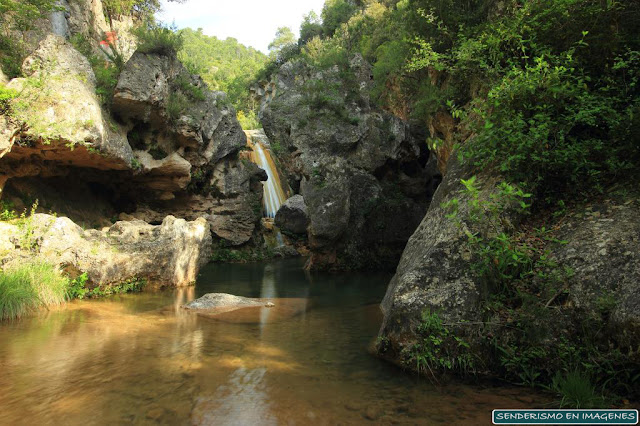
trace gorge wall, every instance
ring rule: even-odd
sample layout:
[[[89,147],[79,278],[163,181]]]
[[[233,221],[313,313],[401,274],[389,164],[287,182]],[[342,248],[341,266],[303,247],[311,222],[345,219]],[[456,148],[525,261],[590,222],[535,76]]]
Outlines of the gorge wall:
[[[370,66],[358,55],[353,58],[348,70],[340,70],[337,66],[322,71],[297,60],[285,63],[271,81],[253,90],[262,103],[260,117],[265,131],[289,179],[291,188],[302,196],[306,205],[310,222],[308,232],[311,256],[308,266],[312,269],[394,268],[407,241],[424,215],[432,195],[440,180],[435,158],[430,155],[424,142],[425,135],[401,120],[374,107],[369,97],[371,78]]]
[[[88,36],[102,29],[104,18],[99,1],[69,4],[63,21],[44,22],[38,46],[23,63],[22,77],[11,80],[6,87],[17,94],[0,118],[0,196],[7,210],[29,211],[37,199],[37,213],[51,212],[65,216],[87,228],[103,229],[112,240],[129,233],[107,231],[118,221],[124,221],[120,228],[127,228],[129,222],[140,228],[140,235],[171,234],[174,241],[160,252],[170,258],[191,253],[190,267],[170,263],[165,282],[147,269],[112,268],[101,250],[85,250],[80,263],[74,261],[72,266],[101,283],[124,280],[127,274],[140,274],[164,285],[184,285],[194,280],[198,269],[209,257],[213,238],[215,245],[239,246],[259,239],[262,192],[260,181],[267,178],[265,172],[252,163],[240,159],[239,152],[246,147],[246,138],[224,93],[210,91],[199,77],[189,74],[172,53],[133,53],[127,41],[131,36],[125,30],[118,32],[127,61],[119,76],[112,100],[105,105],[97,93],[96,79],[89,61],[67,39],[76,35]],[[16,237],[3,241],[2,264],[8,264],[27,254]],[[38,253],[50,226],[43,226],[34,237],[35,246],[26,251]],[[98,235],[65,224],[80,239],[97,242]],[[144,248],[155,252],[154,244],[142,244],[133,249],[142,265]],[[70,258],[60,255],[57,264],[68,264]],[[164,219],[173,216],[193,222],[168,221]],[[207,229],[206,235],[193,231],[193,227]],[[181,232],[192,235],[179,244]]]

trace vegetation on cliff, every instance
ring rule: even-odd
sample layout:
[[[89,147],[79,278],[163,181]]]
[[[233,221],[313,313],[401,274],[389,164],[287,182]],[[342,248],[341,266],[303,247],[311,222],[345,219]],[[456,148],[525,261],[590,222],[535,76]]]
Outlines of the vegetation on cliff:
[[[394,114],[432,128],[428,146],[437,153],[442,167],[454,151],[466,168],[498,177],[496,191],[486,200],[479,196],[479,181],[465,180],[462,195],[447,204],[448,220],[465,224],[474,271],[487,288],[482,304],[486,317],[508,325],[510,331],[497,336],[489,325],[480,326],[494,345],[490,362],[478,363],[463,351],[443,360],[443,348],[466,348],[449,329],[442,329],[448,340],[435,346],[430,335],[409,358],[421,368],[488,369],[514,382],[551,387],[559,392],[582,380],[586,387],[626,395],[638,392],[638,366],[631,347],[604,332],[613,307],[605,293],[594,315],[574,316],[576,332],[571,336],[551,330],[534,330],[536,320],[567,300],[567,285],[574,271],[550,258],[550,246],[564,244],[555,234],[556,223],[572,209],[608,195],[622,203],[630,188],[637,184],[640,161],[640,36],[640,4],[633,2],[578,0],[510,0],[506,1],[430,0],[372,1],[328,0],[320,17],[310,14],[304,18],[298,43],[282,47],[260,76],[270,75],[285,61],[301,61],[320,70],[337,67],[343,72],[345,87],[349,87],[349,61],[358,53],[373,65],[371,99]],[[308,87],[308,97],[316,100],[316,113],[334,104],[330,90]],[[422,330],[439,323],[435,312],[426,312]],[[456,202],[468,204],[459,214]]]
[[[229,100],[235,108],[242,126],[246,129],[254,129],[260,127],[256,117],[256,102],[251,98],[248,88],[255,78],[258,72],[264,65],[267,60],[267,55],[250,47],[246,47],[233,38],[223,40],[203,34],[202,29],[194,30],[188,28],[180,31],[183,43],[178,55],[180,59],[191,73],[199,74],[212,90],[226,92]]]

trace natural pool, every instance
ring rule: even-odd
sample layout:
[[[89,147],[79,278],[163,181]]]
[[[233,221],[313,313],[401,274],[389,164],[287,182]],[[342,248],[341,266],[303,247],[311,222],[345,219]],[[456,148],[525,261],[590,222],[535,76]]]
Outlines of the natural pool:
[[[64,424],[79,425],[132,424],[262,425],[281,424],[489,424],[492,408],[529,408],[541,398],[522,389],[477,387],[453,384],[440,389],[370,355],[367,350],[376,336],[381,319],[378,306],[390,277],[382,274],[307,275],[299,260],[243,265],[207,265],[195,287],[179,290],[118,296],[101,300],[76,301],[58,310],[0,326],[0,424]],[[286,313],[260,308],[224,315],[212,320],[180,309],[180,305],[209,292],[222,292],[251,297],[296,298]]]

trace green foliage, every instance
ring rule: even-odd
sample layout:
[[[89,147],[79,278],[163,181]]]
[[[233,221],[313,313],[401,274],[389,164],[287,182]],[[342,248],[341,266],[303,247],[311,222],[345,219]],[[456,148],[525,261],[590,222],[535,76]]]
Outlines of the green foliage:
[[[303,21],[300,27],[300,35],[298,43],[301,46],[305,44],[312,39],[316,37],[321,37],[323,33],[323,28],[321,19],[317,15],[313,10],[307,14],[303,16]]]
[[[13,203],[6,201],[1,201],[0,199],[0,221],[8,221],[16,219],[18,217],[15,212]]]
[[[65,300],[67,289],[67,279],[60,274],[52,265],[41,260],[34,260],[19,265],[10,269],[0,272],[0,320],[9,320],[22,317],[39,309],[62,304]]]
[[[414,52],[407,69],[416,74],[429,70],[446,75],[450,99],[449,107],[441,97],[439,109],[448,109],[453,105],[464,105],[465,114],[461,115],[462,124],[473,130],[475,137],[462,147],[460,155],[482,168],[494,168],[511,181],[520,182],[539,199],[554,204],[561,196],[596,189],[635,167],[640,159],[638,137],[635,131],[640,96],[637,68],[639,47],[636,28],[640,15],[640,5],[633,3],[576,0],[507,2],[502,13],[492,17],[488,14],[488,3],[453,1],[448,5],[428,0],[420,0],[412,23],[417,33]]]
[[[0,113],[6,114],[10,112],[10,101],[18,96],[18,92],[15,90],[7,87],[3,84],[0,83]]]
[[[252,110],[246,115],[244,111],[237,111],[237,118],[241,126],[245,130],[249,130],[258,129],[262,128],[262,126],[258,119],[257,114]]]
[[[211,89],[226,92],[230,101],[237,111],[243,111],[248,116],[258,107],[250,95],[249,87],[256,78],[257,74],[267,61],[267,56],[253,48],[242,46],[234,37],[223,40],[205,35],[200,30],[185,29],[180,31],[184,41],[182,48],[177,55],[191,73],[200,75]]]
[[[323,31],[326,36],[332,36],[343,23],[346,23],[356,10],[355,4],[348,0],[326,0],[321,14],[322,20]]]
[[[193,83],[190,76],[183,73],[177,76],[174,82],[175,86],[185,94],[189,98],[193,101],[204,101],[206,97],[205,96],[203,88],[198,85]]]
[[[114,284],[97,286],[89,290],[85,293],[88,298],[96,298],[119,294],[134,292],[141,292],[148,282],[145,279],[134,277],[121,282]]]
[[[273,254],[272,250],[267,248],[254,250],[247,250],[233,249],[222,246],[213,249],[213,253],[211,257],[211,262],[222,263],[239,263],[256,262],[271,258],[273,258]]]
[[[96,93],[103,106],[110,107],[119,76],[124,66],[124,59],[119,49],[113,43],[109,43],[109,50],[105,49],[101,46],[99,41],[89,39],[81,34],[76,34],[70,40],[74,47],[87,58],[94,72],[96,79]],[[109,60],[105,60],[103,56],[94,53],[93,44],[99,46],[106,55]]]
[[[107,285],[99,285],[92,288],[88,287],[89,282],[87,273],[83,273],[69,282],[68,293],[69,300],[70,299],[98,298],[117,294],[121,294],[133,292],[141,292],[148,282],[144,279],[133,277],[119,283]]]
[[[275,56],[280,51],[288,45],[295,44],[296,40],[291,28],[287,27],[279,27],[276,32],[274,40],[269,44],[268,48],[270,52],[270,56]]]
[[[142,169],[142,165],[137,157],[132,157],[131,162],[131,166],[135,171],[140,170]]]
[[[169,97],[167,102],[166,111],[168,116],[173,122],[177,122],[187,109],[190,104],[189,100],[185,94],[181,92],[172,92]]]
[[[0,65],[5,74],[10,78],[16,77],[21,74],[21,66],[23,61],[27,54],[21,35],[22,32],[33,30],[36,22],[52,11],[58,9],[55,0],[0,0]]]
[[[106,16],[109,20],[125,16],[134,16],[139,19],[145,17],[151,17],[155,12],[159,11],[161,6],[159,0],[103,0],[103,9]]]
[[[84,273],[71,280],[70,279],[68,290],[68,299],[82,299],[86,297],[90,290],[86,288],[86,284],[88,280],[88,277],[87,273]]]
[[[176,26],[167,26],[161,23],[156,23],[152,21],[147,21],[133,30],[132,31],[138,42],[137,50],[143,53],[150,53],[161,54],[169,56],[175,56],[181,49],[184,43],[182,33],[177,31]]]
[[[551,384],[550,389],[554,391],[562,398],[559,404],[560,408],[581,409],[607,408],[609,405],[603,397],[597,394],[596,387],[588,373],[576,370],[563,374],[558,371]]]
[[[454,372],[464,375],[475,373],[476,365],[475,357],[470,349],[470,345],[462,338],[455,335],[436,312],[425,310],[422,314],[422,321],[417,330],[418,342],[411,346],[405,354],[408,363],[414,363],[418,372],[428,374],[436,380],[436,372]]]
[[[476,257],[473,267],[477,274],[482,277],[489,286],[505,289],[512,280],[523,278],[532,272],[537,261],[544,258],[544,254],[536,251],[534,247],[519,239],[518,235],[513,234],[514,227],[509,220],[509,214],[525,214],[530,206],[526,201],[532,196],[513,185],[503,182],[498,185],[497,190],[492,192],[488,195],[481,192],[475,177],[461,181],[465,188],[461,193],[467,198],[467,206],[460,206],[459,198],[454,198],[443,204],[443,208],[449,211],[448,218],[456,220],[458,226],[462,226],[462,220],[466,223],[465,233],[470,246],[475,253]],[[464,217],[458,215],[460,208],[464,207]]]

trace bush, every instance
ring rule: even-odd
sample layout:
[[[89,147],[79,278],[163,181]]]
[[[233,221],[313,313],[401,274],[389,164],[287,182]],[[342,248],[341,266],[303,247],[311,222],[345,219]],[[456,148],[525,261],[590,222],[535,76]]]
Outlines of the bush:
[[[237,118],[241,126],[245,130],[250,130],[262,128],[262,126],[256,115],[255,111],[251,111],[247,114],[243,113],[245,112],[241,110],[237,112]]]
[[[170,27],[160,24],[148,21],[132,31],[138,41],[138,51],[145,53],[154,53],[172,56],[176,56],[178,51],[182,48],[183,44],[182,34],[178,32],[175,26]]]
[[[0,320],[8,320],[18,318],[42,308],[61,304],[65,301],[67,294],[68,280],[59,273],[53,265],[41,260],[35,260],[5,271],[0,272]]]

